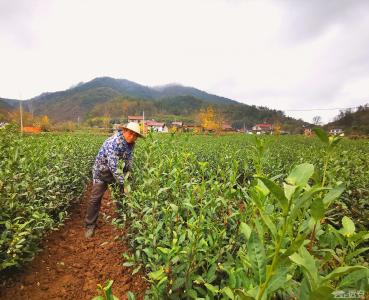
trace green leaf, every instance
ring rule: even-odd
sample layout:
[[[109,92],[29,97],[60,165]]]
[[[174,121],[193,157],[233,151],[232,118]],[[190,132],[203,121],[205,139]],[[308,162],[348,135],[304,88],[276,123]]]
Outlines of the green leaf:
[[[207,289],[214,295],[218,294],[219,293],[219,289],[215,286],[213,286],[213,285],[209,283],[206,283],[204,284]]]
[[[206,281],[210,283],[214,281],[217,277],[216,275],[217,265],[216,263],[213,263],[208,270],[207,274],[206,275]]]
[[[166,248],[162,247],[158,247],[156,248],[164,254],[166,254],[170,253],[171,249]]]
[[[311,214],[313,218],[317,221],[318,221],[324,216],[325,212],[324,204],[322,199],[317,199],[313,201],[311,205]]]
[[[347,275],[340,281],[339,286],[340,288],[349,287],[357,287],[356,284],[358,282],[362,279],[365,279],[369,278],[369,269],[365,269],[367,268],[363,269],[362,269],[354,271],[351,273]]]
[[[149,277],[154,280],[161,280],[159,279],[163,278],[164,274],[164,272],[163,268],[160,269],[154,272],[149,273]]]
[[[176,213],[178,212],[178,206],[172,203],[169,204],[175,214]]]
[[[247,240],[249,240],[251,233],[251,228],[246,223],[242,222],[241,221],[239,228],[239,232],[245,236]]]
[[[136,274],[136,273],[141,269],[142,265],[139,265],[139,266],[135,268],[132,272],[132,275]]]
[[[136,300],[136,298],[134,294],[130,291],[127,293],[128,299],[129,300]]]
[[[297,186],[293,185],[288,185],[290,184],[283,183],[284,191],[285,195],[288,200],[291,200],[292,196],[295,192],[297,188]]]
[[[292,278],[292,276],[288,276],[289,267],[285,265],[280,265],[274,273],[268,285],[267,289],[269,294],[277,290],[286,285],[288,281]]]
[[[157,286],[161,286],[161,285],[169,279],[167,278],[169,277],[165,276],[161,278],[157,285]]]
[[[303,268],[304,273],[306,273],[308,279],[311,286],[313,290],[317,285],[318,279],[318,273],[314,257],[307,251],[305,247],[301,247],[299,253],[300,254],[295,253],[289,256],[290,260],[292,261],[298,265]]]
[[[251,232],[250,238],[248,242],[248,256],[250,260],[251,265],[254,272],[257,275],[259,283],[264,282],[266,277],[266,256],[264,248],[258,234],[254,231]]]
[[[338,186],[329,191],[325,197],[324,196],[323,202],[325,207],[328,207],[334,200],[338,199],[343,192],[345,188],[345,186],[346,185],[342,184]]]
[[[246,294],[246,292],[240,289],[236,289],[235,292],[235,293],[239,300],[254,300],[256,296],[256,295],[255,293],[255,297],[249,296],[251,295]]]
[[[264,197],[268,195],[270,192],[269,190],[265,185],[259,178],[257,181],[257,185],[255,187]]]
[[[359,255],[364,252],[368,251],[369,249],[369,247],[363,247],[365,248],[361,248],[357,249],[346,256],[345,261],[349,261],[353,258]]]
[[[308,182],[308,181],[312,176],[314,172],[314,166],[311,164],[305,163],[299,165],[295,167],[294,168],[286,179],[285,181],[290,184],[293,185],[305,187]]]
[[[367,269],[366,267],[362,266],[347,266],[345,267],[339,267],[334,270],[329,274],[323,278],[322,283],[326,283],[329,282],[329,281],[346,274],[355,271],[362,269]]]
[[[314,128],[313,130],[320,140],[324,143],[328,145],[329,143],[329,137],[325,131],[323,129],[319,128]]]
[[[178,278],[174,281],[174,282],[172,286],[172,289],[175,290],[182,287],[182,285],[183,287],[186,281],[185,278],[180,277]]]
[[[277,199],[279,202],[285,214],[286,212],[287,214],[288,206],[288,200],[285,195],[283,189],[277,185],[277,184],[270,180],[266,178],[260,178],[262,181]]]
[[[197,299],[197,294],[196,290],[192,289],[187,289],[189,290],[186,290],[188,296],[192,298],[193,299]]]
[[[328,286],[320,286],[320,287],[310,293],[309,298],[311,300],[322,299],[327,300],[334,299],[332,292],[334,292],[334,289]]]
[[[309,283],[309,279],[308,281],[307,277],[304,277],[301,283],[300,288],[299,295],[298,299],[301,300],[310,300],[311,288],[310,284]]]
[[[228,287],[224,287],[222,290],[223,294],[224,294],[229,297],[229,298],[233,300],[235,299],[233,291]]]
[[[355,226],[353,222],[349,217],[345,216],[342,218],[342,222],[343,228],[342,228],[338,231],[343,235],[347,237],[348,237],[352,236],[355,232]]]
[[[277,234],[277,230],[275,225],[272,221],[269,216],[262,211],[260,209],[260,215],[262,219],[267,226],[270,231],[271,232],[273,237],[276,238]]]
[[[297,235],[297,237],[293,240],[291,244],[287,249],[282,255],[282,257],[287,257],[299,250],[300,248],[304,242],[305,241],[305,237],[301,235]]]
[[[169,189],[171,188],[169,187],[163,187],[165,188],[160,188],[157,193],[157,197],[158,196],[162,193],[168,190]]]
[[[323,188],[319,187],[319,188],[314,187],[309,190],[310,191],[306,191],[299,197],[298,197],[293,207],[291,214],[291,215],[294,219],[296,215],[297,214],[299,209],[302,207],[309,201],[313,198],[313,196],[321,191],[326,189],[327,188]]]

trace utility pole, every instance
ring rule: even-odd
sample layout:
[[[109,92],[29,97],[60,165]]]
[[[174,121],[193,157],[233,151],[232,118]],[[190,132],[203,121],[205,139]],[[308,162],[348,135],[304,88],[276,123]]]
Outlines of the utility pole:
[[[21,130],[22,135],[23,133],[23,119],[22,104],[22,100],[19,100],[20,110],[20,118]]]
[[[145,132],[145,123],[144,110],[143,111],[143,121],[142,134],[146,133]]]

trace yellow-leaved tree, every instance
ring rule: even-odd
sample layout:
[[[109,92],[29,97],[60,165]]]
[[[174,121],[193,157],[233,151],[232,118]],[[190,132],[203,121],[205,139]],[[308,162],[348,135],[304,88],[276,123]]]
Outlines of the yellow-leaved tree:
[[[47,115],[43,115],[45,116],[42,116],[40,122],[40,126],[42,131],[50,131],[50,124],[49,117]]]
[[[209,106],[205,109],[201,109],[198,116],[200,122],[202,127],[207,131],[217,131],[221,130],[223,121],[221,115],[216,113],[212,106]]]

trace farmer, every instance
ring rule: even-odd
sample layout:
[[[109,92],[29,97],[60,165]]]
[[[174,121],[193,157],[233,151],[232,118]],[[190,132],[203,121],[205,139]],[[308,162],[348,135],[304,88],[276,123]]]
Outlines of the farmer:
[[[132,159],[135,142],[138,137],[143,137],[140,132],[140,127],[138,123],[130,122],[127,125],[122,127],[122,131],[119,131],[104,142],[96,157],[92,172],[93,174],[93,185],[89,203],[88,203],[85,221],[86,226],[85,237],[89,238],[93,236],[95,230],[102,198],[109,184],[115,183],[119,188],[120,193],[124,194],[124,174],[118,172],[118,161],[123,159],[124,165],[123,173],[126,173],[130,171],[132,166]],[[117,202],[117,208],[120,208],[120,203]]]

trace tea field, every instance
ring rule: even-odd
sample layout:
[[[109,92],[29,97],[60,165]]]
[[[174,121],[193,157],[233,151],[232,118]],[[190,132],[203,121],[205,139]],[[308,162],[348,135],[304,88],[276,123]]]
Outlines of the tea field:
[[[32,259],[37,251],[40,242],[43,236],[50,230],[58,228],[68,214],[67,210],[70,205],[80,197],[90,179],[91,167],[95,156],[105,137],[96,138],[89,135],[49,134],[38,136],[21,136],[15,128],[10,128],[6,130],[0,130],[0,264],[0,271],[10,267],[17,267]]]
[[[369,230],[369,142],[365,140],[341,140],[330,138],[319,130],[318,137],[308,138],[301,136],[265,136],[257,139],[253,136],[237,135],[216,136],[183,134],[151,135],[136,144],[133,173],[127,178],[125,198],[116,198],[124,205],[120,217],[112,221],[118,227],[125,226],[132,254],[124,254],[124,265],[133,267],[133,274],[144,269],[151,286],[147,293],[147,299],[331,299],[337,291],[354,290],[362,297],[369,289]],[[47,232],[58,227],[65,219],[69,207],[81,194],[90,180],[91,167],[96,153],[106,137],[87,134],[48,134],[37,136],[22,136],[11,130],[0,132],[0,270],[23,265],[34,257],[40,242]]]
[[[299,136],[265,137],[256,140],[251,136],[196,136],[176,135],[163,137],[151,136],[139,143],[135,156],[135,170],[126,198],[120,199],[125,207],[122,219],[130,224],[129,237],[134,254],[126,257],[125,264],[135,266],[135,271],[145,267],[151,285],[150,298],[161,299],[331,299],[335,292],[350,289],[362,294],[368,290],[369,217],[369,141],[354,141],[333,139],[318,131],[320,139]]]

